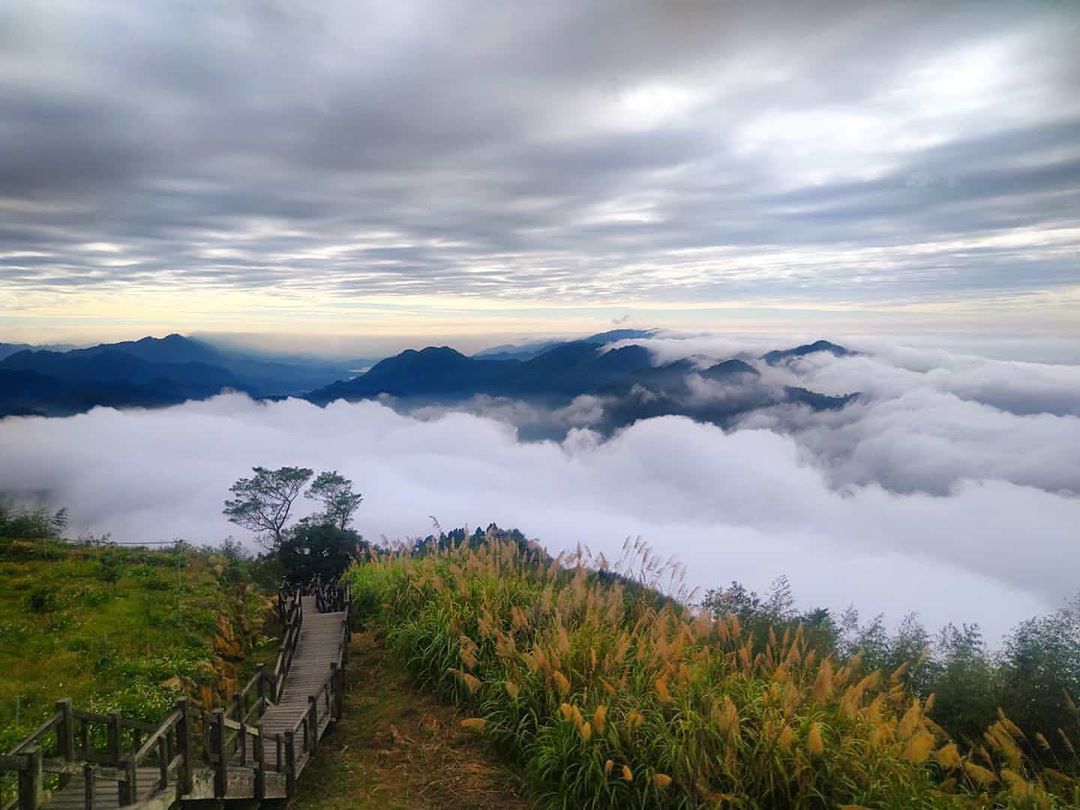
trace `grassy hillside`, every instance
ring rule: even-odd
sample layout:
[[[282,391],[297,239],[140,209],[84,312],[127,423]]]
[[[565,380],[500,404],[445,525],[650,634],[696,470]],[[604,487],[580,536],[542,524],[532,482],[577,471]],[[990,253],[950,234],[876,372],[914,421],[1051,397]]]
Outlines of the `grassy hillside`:
[[[816,649],[800,628],[777,634],[749,632],[733,613],[720,616],[688,611],[646,587],[590,568],[582,558],[558,562],[513,542],[494,541],[480,546],[441,549],[421,556],[389,554],[350,570],[356,600],[406,663],[416,682],[458,703],[471,715],[462,725],[487,739],[520,767],[539,802],[552,807],[696,808],[700,807],[801,808],[1080,807],[1080,782],[1065,773],[1075,762],[1040,769],[1022,752],[1031,742],[1003,715],[996,720],[973,749],[956,744],[930,718],[932,697],[922,701],[907,689],[902,671],[867,671],[858,656],[841,661]],[[632,568],[656,578],[666,576],[663,566],[644,558]]]
[[[7,750],[52,712],[55,699],[71,697],[78,706],[101,712],[115,710],[153,722],[161,717],[183,689],[204,701],[214,701],[213,689],[228,688],[257,657],[271,655],[275,641],[265,636],[270,601],[247,582],[240,562],[226,555],[178,546],[160,550],[128,549],[0,538],[0,749]]]

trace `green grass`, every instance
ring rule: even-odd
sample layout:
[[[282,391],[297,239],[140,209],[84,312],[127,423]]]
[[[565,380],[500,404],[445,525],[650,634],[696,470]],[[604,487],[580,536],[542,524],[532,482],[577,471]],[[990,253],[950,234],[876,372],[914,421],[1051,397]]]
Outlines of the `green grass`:
[[[270,656],[275,640],[262,636],[269,601],[250,587],[237,583],[226,557],[218,553],[183,548],[162,550],[124,549],[0,538],[0,749],[7,751],[52,712],[56,699],[71,698],[76,706],[98,712],[118,710],[129,716],[155,722],[165,714],[179,693],[177,685],[197,693],[221,685],[223,678],[239,677],[254,659]],[[217,617],[227,616],[227,627],[236,639],[223,640]]]

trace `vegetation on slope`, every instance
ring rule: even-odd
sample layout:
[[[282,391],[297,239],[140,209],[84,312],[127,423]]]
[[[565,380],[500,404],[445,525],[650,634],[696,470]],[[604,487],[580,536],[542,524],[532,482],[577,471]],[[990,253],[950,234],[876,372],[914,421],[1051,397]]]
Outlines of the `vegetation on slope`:
[[[1024,754],[1025,736],[1004,714],[997,717],[977,745],[960,747],[929,717],[935,698],[914,696],[902,667],[895,671],[867,670],[858,654],[846,661],[818,649],[799,625],[765,631],[746,629],[736,613],[693,612],[640,583],[590,567],[583,555],[557,561],[518,542],[493,539],[490,543],[434,546],[424,554],[384,554],[349,571],[358,605],[366,606],[418,683],[453,699],[474,715],[464,722],[522,765],[536,796],[552,807],[926,807],[1033,807],[1080,806],[1080,784],[1062,768],[1038,767]],[[645,556],[633,568],[655,581],[669,572]]]
[[[1026,734],[1020,745],[1027,756],[1042,765],[1059,769],[1077,766],[1076,747],[1080,745],[1080,715],[1074,701],[1080,694],[1080,597],[1049,615],[1032,618],[1014,627],[998,650],[989,650],[977,624],[947,625],[932,636],[913,613],[907,616],[890,633],[881,615],[863,623],[852,606],[835,618],[827,608],[798,611],[786,578],[780,577],[764,598],[734,582],[730,587],[708,591],[701,605],[717,618],[733,613],[760,640],[772,629],[779,634],[802,625],[818,651],[847,662],[858,653],[865,669],[891,671],[903,667],[901,681],[910,692],[924,698],[934,695],[931,719],[965,747],[983,743],[985,729],[998,719],[999,708]]]
[[[270,600],[251,585],[244,561],[232,549],[205,551],[178,544],[162,550],[58,542],[46,539],[0,538],[0,750],[6,751],[50,714],[58,697],[71,697],[77,706],[100,712],[119,710],[125,715],[153,722],[161,718],[183,690],[202,703],[214,703],[220,693],[228,693],[253,659],[272,656],[274,643],[263,623],[270,615]]]

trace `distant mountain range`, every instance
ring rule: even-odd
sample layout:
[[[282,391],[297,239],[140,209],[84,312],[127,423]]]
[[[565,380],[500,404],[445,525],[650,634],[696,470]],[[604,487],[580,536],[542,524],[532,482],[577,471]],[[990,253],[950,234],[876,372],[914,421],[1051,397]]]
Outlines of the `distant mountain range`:
[[[243,391],[257,397],[279,396],[304,393],[348,374],[348,364],[303,360],[267,359],[251,353],[221,349],[202,341],[173,334],[163,338],[148,337],[137,340],[63,351],[27,348],[0,343],[0,415],[66,415],[84,411],[96,406],[131,407],[156,407],[209,397],[228,389]]]
[[[405,351],[374,364],[366,372],[350,377],[351,364],[294,358],[268,358],[246,352],[219,348],[205,341],[174,335],[60,351],[0,345],[0,415],[67,415],[98,407],[160,407],[236,389],[258,398],[302,396],[318,404],[382,397],[405,412],[430,405],[456,407],[478,398],[522,400],[554,412],[586,396],[597,406],[585,426],[607,433],[645,417],[678,414],[723,425],[748,411],[790,402],[824,410],[842,407],[855,395],[829,396],[801,388],[767,383],[755,362],[774,367],[819,352],[845,357],[852,351],[824,340],[788,349],[771,351],[759,357],[733,358],[717,363],[692,358],[656,366],[647,348],[634,344],[607,349],[614,342],[649,338],[653,331],[617,330],[574,340],[496,347],[469,357],[447,346]],[[557,435],[575,423],[554,423],[534,430],[537,436]]]
[[[5,358],[20,351],[38,349],[38,350],[67,351],[76,348],[75,346],[55,344],[40,346],[36,346],[29,344],[0,342],[0,361]]]
[[[634,330],[618,330],[578,340],[493,349],[469,357],[447,346],[408,350],[378,363],[365,373],[311,392],[306,398],[321,405],[337,400],[353,401],[388,396],[394,406],[407,411],[434,405],[453,407],[479,397],[530,401],[549,409],[564,408],[580,396],[593,396],[600,411],[586,426],[607,433],[646,417],[676,414],[723,425],[752,410],[783,404],[802,404],[818,410],[841,408],[857,395],[831,396],[796,387],[763,382],[761,371],[745,359],[734,358],[718,363],[687,359],[656,366],[649,351],[639,344],[607,349],[615,341],[647,338],[653,333]],[[775,366],[821,351],[843,357],[854,352],[827,341],[817,342],[748,359]],[[551,437],[574,425],[554,423],[537,428],[539,437]]]

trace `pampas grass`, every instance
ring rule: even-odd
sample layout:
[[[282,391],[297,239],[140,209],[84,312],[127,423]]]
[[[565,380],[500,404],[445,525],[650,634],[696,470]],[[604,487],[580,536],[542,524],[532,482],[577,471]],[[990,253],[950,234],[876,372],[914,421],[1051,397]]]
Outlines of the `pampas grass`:
[[[358,603],[375,605],[390,647],[403,655],[417,683],[461,704],[472,717],[461,724],[490,739],[497,749],[520,763],[541,804],[564,808],[820,808],[824,807],[931,808],[1080,806],[1080,786],[1066,774],[1038,772],[1024,759],[1017,728],[1002,715],[975,749],[963,752],[928,718],[928,706],[906,692],[900,673],[863,672],[859,658],[839,663],[811,647],[802,629],[752,639],[734,615],[712,618],[687,608],[677,564],[655,558],[641,542],[627,544],[623,558],[613,566],[583,550],[551,560],[539,550],[493,538],[479,547],[446,549],[421,557],[389,553],[348,572]]]

